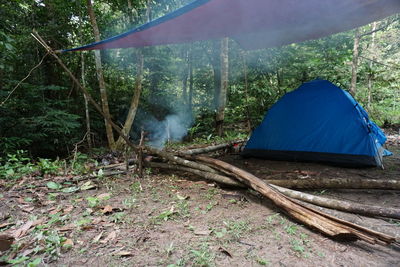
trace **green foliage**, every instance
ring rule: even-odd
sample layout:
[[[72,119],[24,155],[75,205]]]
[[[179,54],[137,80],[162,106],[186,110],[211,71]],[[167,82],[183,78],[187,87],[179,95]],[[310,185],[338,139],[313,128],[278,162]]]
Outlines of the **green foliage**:
[[[205,243],[202,243],[200,247],[196,249],[192,249],[191,252],[191,257],[193,261],[193,266],[214,266],[215,264],[214,265],[215,254],[211,252],[208,243],[204,242]]]
[[[172,113],[181,113],[194,118],[194,123],[189,127],[189,137],[196,142],[211,142],[245,137],[247,133],[246,122],[250,121],[253,128],[262,120],[266,111],[283,95],[304,82],[318,77],[328,79],[345,89],[349,88],[351,77],[351,66],[354,31],[348,31],[316,40],[274,48],[244,52],[232,39],[229,44],[229,87],[227,106],[225,112],[226,132],[222,140],[214,136],[215,115],[214,94],[218,85],[219,53],[217,41],[206,41],[189,44],[158,46],[142,49],[145,58],[140,109],[159,120]],[[84,124],[85,109],[82,95],[76,91],[65,71],[48,55],[41,64],[14,92],[13,89],[46,54],[29,34],[33,28],[40,29],[40,33],[54,49],[68,48],[93,41],[93,34],[89,20],[85,1],[41,1],[19,0],[15,1],[3,1],[0,16],[4,23],[0,23],[0,104],[10,95],[9,99],[0,106],[0,157],[5,158],[7,154],[15,154],[17,150],[28,150],[33,157],[53,158],[70,153],[76,143],[82,140],[86,132]],[[385,26],[373,36],[368,34],[361,39],[356,99],[369,111],[370,117],[381,125],[400,123],[400,69],[398,65],[400,46],[398,39],[400,32],[400,24],[398,15],[378,22],[378,27]],[[121,49],[102,51],[103,65],[111,114],[114,120],[123,123],[130,103],[136,80],[136,51]],[[125,1],[100,1],[93,3],[100,31],[103,37],[108,37],[146,22],[146,1],[132,1],[133,9],[129,11]],[[82,58],[84,62],[86,86],[96,101],[100,102],[93,53],[86,53],[81,57],[72,53],[63,55],[62,60],[80,80]],[[191,0],[151,1],[152,18],[156,18],[181,6]],[[105,144],[104,120],[90,108],[92,136],[97,146]],[[77,160],[73,165],[77,173],[86,171],[86,167]],[[192,110],[188,104],[189,84],[193,87]],[[188,79],[189,58],[193,72],[193,80]],[[361,26],[360,32],[371,31],[372,25]],[[243,78],[245,63],[247,81]],[[136,120],[133,128],[139,127]],[[186,83],[186,94],[182,91]]]
[[[15,154],[7,154],[4,159],[0,158],[0,179],[18,179],[25,175],[28,175],[38,170],[38,167],[31,163],[31,159],[27,157],[26,151],[21,150],[17,150]]]

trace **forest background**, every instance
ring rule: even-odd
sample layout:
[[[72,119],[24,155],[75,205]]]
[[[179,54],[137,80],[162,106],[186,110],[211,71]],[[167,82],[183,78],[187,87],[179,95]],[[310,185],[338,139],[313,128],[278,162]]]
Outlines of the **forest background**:
[[[154,133],[162,132],[167,122],[175,129],[184,129],[175,136],[179,138],[187,134],[189,139],[201,138],[211,140],[219,135],[225,138],[243,137],[261,121],[266,111],[285,93],[296,88],[302,83],[317,78],[327,79],[352,93],[379,126],[387,126],[400,124],[400,16],[396,15],[360,28],[316,40],[274,48],[251,51],[245,51],[233,40],[215,40],[155,47],[105,50],[96,55],[102,59],[96,63],[94,51],[62,54],[61,58],[104,108],[105,94],[111,118],[122,126],[125,122],[135,92],[141,91],[139,103],[131,133],[132,139],[137,140],[140,128],[145,127]],[[66,74],[57,63],[30,35],[33,29],[37,30],[53,49],[63,49],[93,42],[96,34],[93,17],[98,27],[101,39],[115,35],[175,10],[190,1],[112,0],[97,0],[92,3],[85,0],[64,1],[60,0],[13,0],[0,3],[0,158],[20,150],[28,151],[32,157],[52,157],[68,155],[79,144],[85,150],[91,147],[112,146],[118,135],[109,137],[103,118],[90,107]],[[221,126],[216,115],[223,107],[223,131],[214,128]],[[223,79],[227,79],[226,106],[224,102],[225,94],[223,88]],[[105,83],[100,82],[99,66]],[[80,142],[89,137],[89,142]]]

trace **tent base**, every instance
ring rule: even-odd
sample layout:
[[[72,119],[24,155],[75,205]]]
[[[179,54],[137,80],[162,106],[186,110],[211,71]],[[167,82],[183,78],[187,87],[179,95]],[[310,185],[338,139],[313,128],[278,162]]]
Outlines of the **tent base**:
[[[315,152],[295,151],[284,151],[272,150],[250,149],[246,149],[240,154],[244,157],[252,157],[268,159],[273,160],[290,161],[305,162],[321,162],[326,163],[332,165],[346,167],[377,167],[378,165],[376,160],[374,156],[358,155],[345,154],[329,153]]]

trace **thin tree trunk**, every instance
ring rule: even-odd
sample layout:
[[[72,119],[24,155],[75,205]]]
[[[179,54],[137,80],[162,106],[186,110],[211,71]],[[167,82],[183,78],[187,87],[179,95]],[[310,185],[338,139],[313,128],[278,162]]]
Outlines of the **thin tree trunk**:
[[[139,48],[137,51],[137,62],[136,75],[134,93],[133,97],[132,97],[130,106],[127,117],[123,126],[122,131],[124,135],[129,137],[129,134],[137,112],[139,104],[142,88],[143,75],[144,63],[143,51]],[[132,9],[132,5],[131,0],[128,0],[128,5],[129,11],[128,13],[129,23],[133,25],[133,15],[131,11]],[[122,136],[119,136],[116,145],[116,149],[122,149],[125,143],[125,142]],[[149,1],[148,3],[147,9],[150,9]],[[148,22],[150,17],[147,17]]]
[[[188,104],[188,90],[187,86],[189,75],[189,52],[187,47],[185,45],[183,54],[184,62],[185,62],[184,69],[182,75],[182,101],[185,106],[189,105]]]
[[[111,121],[111,118],[109,109],[107,93],[104,78],[101,59],[101,55],[99,50],[95,50],[95,62],[97,75],[99,83],[102,107],[104,113]],[[96,42],[100,41],[100,35],[96,19],[91,0],[87,0],[88,11]],[[109,147],[111,150],[115,150],[115,142],[113,134],[112,126],[105,119],[105,125],[106,131]]]
[[[370,49],[372,56],[371,60],[369,63],[369,70],[367,78],[368,82],[368,96],[367,105],[368,111],[370,111],[372,99],[372,87],[373,79],[374,77],[372,67],[373,69],[373,62],[372,60],[375,60],[375,39],[377,26],[377,22],[373,22],[372,29],[372,37]]]
[[[127,117],[123,126],[122,131],[124,135],[129,136],[130,131],[137,112],[138,107],[142,89],[143,71],[144,59],[142,51],[139,49],[137,52],[137,71],[135,83],[135,90],[131,102]],[[117,141],[116,146],[117,149],[121,149],[122,147],[125,143],[122,137],[120,136]]]
[[[188,58],[188,72],[189,84],[188,101],[188,113],[191,117],[193,113],[193,88],[194,84],[193,69],[193,62],[192,51],[192,47],[190,44],[190,48]]]
[[[88,101],[87,97],[84,93],[83,95],[84,97],[85,109],[85,113],[86,129],[87,133],[86,134],[86,139],[88,144],[88,148],[90,152],[92,149],[91,130],[90,117]],[[82,86],[86,88],[85,70],[84,54],[82,52],[81,54],[81,72]]]
[[[227,92],[228,82],[228,63],[229,65],[228,58],[228,38],[225,38],[221,40],[221,51],[220,55],[221,65],[221,81],[220,88],[217,101],[216,122],[216,131],[219,136],[223,136],[224,132],[223,130],[224,114],[226,103]]]
[[[152,19],[152,13],[151,4],[151,0],[147,0],[146,5],[147,9],[146,10],[146,14],[147,22],[150,22]]]
[[[246,117],[247,123],[247,129],[250,133],[252,126],[251,127],[250,113],[248,99],[248,81],[247,68],[246,53],[243,51],[241,51],[241,53],[243,64],[244,83],[245,102]]]
[[[350,91],[353,96],[357,95],[356,94],[357,73],[358,64],[359,50],[359,44],[360,38],[359,34],[359,30],[358,27],[355,31],[354,41],[353,48],[352,68],[351,82]]]

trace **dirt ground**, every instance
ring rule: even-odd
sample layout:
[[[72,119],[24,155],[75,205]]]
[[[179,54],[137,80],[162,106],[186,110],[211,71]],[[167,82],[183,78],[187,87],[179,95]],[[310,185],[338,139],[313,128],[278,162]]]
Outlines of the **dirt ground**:
[[[145,178],[139,179],[132,175],[99,178],[91,182],[84,180],[77,185],[81,190],[74,192],[51,189],[45,186],[22,190],[18,187],[36,184],[45,184],[49,181],[62,181],[63,188],[72,188],[75,184],[68,184],[64,177],[53,177],[38,181],[25,180],[11,190],[0,189],[0,235],[17,230],[19,235],[12,253],[15,259],[25,259],[24,265],[40,258],[40,266],[260,266],[400,266],[400,247],[372,245],[363,242],[340,242],[332,240],[291,220],[269,201],[248,190],[233,190],[219,187],[186,174],[167,173],[147,169]],[[394,155],[385,159],[385,170],[340,168],[320,164],[271,161],[256,159],[243,159],[236,155],[224,155],[219,158],[249,171],[261,178],[287,179],[300,178],[359,178],[400,179],[400,148],[395,138],[390,147]],[[363,203],[400,208],[400,191],[366,190],[314,190],[310,193]],[[376,218],[370,218],[331,211],[335,215],[395,236],[400,241],[400,221]]]

